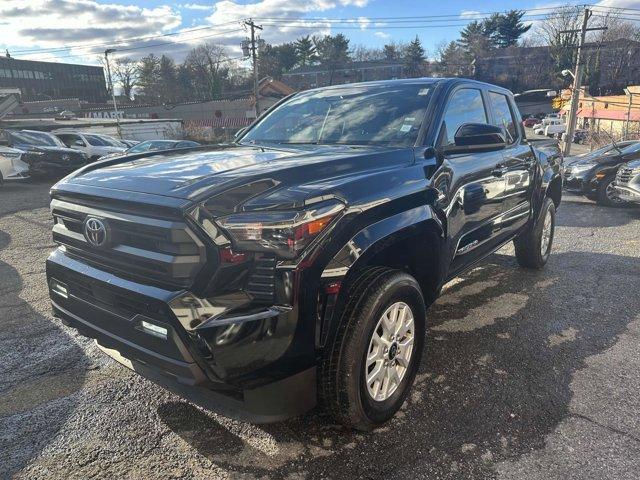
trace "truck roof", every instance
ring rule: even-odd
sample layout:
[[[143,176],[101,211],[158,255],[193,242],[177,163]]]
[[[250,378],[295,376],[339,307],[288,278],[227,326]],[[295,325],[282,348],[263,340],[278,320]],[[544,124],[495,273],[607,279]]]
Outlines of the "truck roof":
[[[380,80],[365,82],[342,84],[320,87],[304,91],[308,92],[332,89],[337,89],[354,86],[361,87],[368,87],[366,86],[378,87],[387,85],[391,86],[396,85],[425,84],[429,84],[452,85],[460,83],[468,83],[475,84],[482,88],[490,87],[504,92],[513,95],[508,89],[490,83],[482,82],[472,79],[456,77],[418,77],[414,78],[410,78],[387,80]]]

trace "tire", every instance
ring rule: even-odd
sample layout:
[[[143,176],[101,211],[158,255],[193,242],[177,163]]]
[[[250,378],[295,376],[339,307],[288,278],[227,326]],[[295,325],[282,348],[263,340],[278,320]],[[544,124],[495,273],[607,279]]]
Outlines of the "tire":
[[[401,271],[382,267],[374,267],[364,270],[346,292],[348,300],[343,310],[335,337],[325,350],[320,366],[319,381],[320,402],[328,413],[338,422],[358,430],[369,431],[391,419],[403,404],[414,381],[424,346],[426,323],[426,309],[420,287],[413,277]],[[397,328],[400,324],[404,326],[397,338],[389,340],[392,324]],[[366,375],[374,378],[368,386]],[[407,326],[412,316],[413,322],[410,330]],[[382,341],[389,347],[385,352]],[[390,322],[395,318],[401,323]]]
[[[585,193],[584,196],[588,199],[593,201],[597,201],[597,194],[593,193]]]
[[[547,196],[544,201],[538,217],[534,225],[530,227],[517,238],[514,241],[516,258],[518,262],[522,267],[534,269],[541,269],[546,263],[550,254],[554,237],[555,225],[555,207],[553,201]]]
[[[598,186],[596,194],[596,202],[601,205],[609,207],[620,207],[624,206],[626,202],[612,195],[612,184],[615,180],[615,175],[611,175],[606,177]]]

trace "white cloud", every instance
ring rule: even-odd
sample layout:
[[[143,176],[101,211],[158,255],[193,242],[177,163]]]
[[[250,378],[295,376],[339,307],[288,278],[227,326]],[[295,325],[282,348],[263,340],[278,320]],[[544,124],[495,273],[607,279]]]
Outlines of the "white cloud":
[[[375,36],[384,40],[387,40],[391,38],[391,35],[385,32],[380,31],[376,31],[375,33],[374,31],[374,36]]]
[[[322,35],[331,33],[331,21],[303,19],[308,16],[316,18],[324,12],[344,6],[365,7],[370,0],[253,0],[248,4],[242,0],[198,1],[162,4],[146,8],[132,4],[133,0],[111,0],[109,4],[96,0],[0,0],[0,33],[4,45],[9,45],[14,57],[37,60],[57,58],[62,61],[96,63],[98,56],[108,46],[113,46],[119,50],[115,55],[138,57],[154,53],[158,55],[168,53],[179,62],[190,48],[207,41],[213,41],[227,48],[230,55],[238,55],[240,42],[248,34],[240,25],[240,19],[252,18],[266,26],[260,34],[266,42],[277,43],[291,41],[303,35]],[[211,11],[210,15],[195,24],[185,25],[179,10]],[[69,46],[71,50],[21,54],[19,50],[58,49]],[[354,23],[364,30],[371,26],[370,19],[360,16]],[[137,50],[125,50],[141,46],[150,47]],[[132,38],[140,39],[133,42],[123,40]],[[157,37],[170,32],[169,36]],[[207,29],[192,31],[202,27]],[[99,44],[90,49],[86,47]]]
[[[460,12],[460,18],[465,19],[473,19],[478,18],[481,16],[481,12],[474,10],[464,10]]]
[[[38,48],[59,48],[67,46],[76,47],[69,52],[55,52],[53,56],[62,57],[75,53],[84,58],[94,58],[96,53],[105,48],[102,46],[91,52],[80,47],[95,44],[103,44],[120,39],[153,35],[164,33],[181,25],[182,21],[181,15],[171,7],[166,5],[150,8],[146,8],[125,4],[101,4],[94,0],[32,0],[28,2],[21,0],[1,0],[0,5],[0,35],[4,44],[14,46],[15,58],[43,58],[45,51],[40,54],[23,55],[19,53],[20,49],[31,50]]]
[[[211,4],[186,3],[188,4],[183,4],[179,5],[180,7],[181,8],[190,10],[194,10],[209,11],[213,9],[213,5]]]
[[[270,43],[278,43],[290,41],[304,35],[322,35],[331,33],[331,22],[322,20],[304,20],[305,16],[315,12],[324,12],[340,6],[365,7],[369,0],[263,0],[253,3],[238,3],[232,0],[223,0],[215,3],[213,13],[206,20],[214,25],[218,25],[247,18],[254,18],[257,24],[264,24],[264,29],[260,34],[263,39]],[[353,21],[363,29],[367,28],[370,21],[363,16]]]

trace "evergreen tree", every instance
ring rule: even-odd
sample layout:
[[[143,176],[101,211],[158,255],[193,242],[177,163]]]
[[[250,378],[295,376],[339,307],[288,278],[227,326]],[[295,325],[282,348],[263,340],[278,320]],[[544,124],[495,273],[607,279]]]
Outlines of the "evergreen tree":
[[[467,55],[461,46],[456,41],[452,41],[440,48],[439,53],[439,69],[442,75],[447,77],[454,76],[463,76],[468,75],[470,67]]]
[[[140,59],[138,71],[138,83],[140,87],[140,94],[147,102],[154,102],[158,100],[160,96],[159,89],[159,75],[160,59],[153,54],[147,56]]]
[[[176,76],[176,67],[173,59],[165,55],[162,55],[159,62],[158,71],[158,91],[160,95],[160,103],[175,103],[179,98]]]
[[[406,67],[406,73],[408,77],[418,77],[422,75],[424,71],[425,50],[422,46],[417,34],[415,39],[408,44],[404,52],[404,60]]]
[[[286,43],[279,45],[275,45],[266,44],[259,53],[258,60],[258,69],[261,77],[269,76],[280,79],[283,73],[288,71],[294,67],[298,61],[296,53],[296,48],[294,43]]]
[[[522,18],[525,12],[517,10],[512,10],[503,15],[499,15],[497,19],[496,28],[493,37],[498,47],[505,48],[511,46],[517,45],[520,37],[530,29],[532,25],[526,25],[521,22]]]
[[[302,37],[295,41],[294,46],[297,61],[301,66],[305,66],[314,63],[317,59],[316,48],[311,38],[307,35],[308,36]]]
[[[314,38],[314,42],[317,54],[321,64],[325,66],[329,72],[329,85],[333,84],[336,71],[346,66],[351,60],[349,54],[349,39],[341,33],[334,36],[328,35],[321,38]]]

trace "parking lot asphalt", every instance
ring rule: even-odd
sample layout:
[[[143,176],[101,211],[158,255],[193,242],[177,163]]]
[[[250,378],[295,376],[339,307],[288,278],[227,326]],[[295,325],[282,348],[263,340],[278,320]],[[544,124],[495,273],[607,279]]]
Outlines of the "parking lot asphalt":
[[[367,435],[330,424],[317,411],[283,423],[257,426],[226,419],[188,404],[110,360],[90,342],[51,317],[43,264],[53,247],[47,195],[49,184],[6,185],[0,189],[0,478],[36,479],[125,478],[135,479],[300,478],[356,478],[639,479],[640,475],[640,208],[608,209],[581,198],[566,195],[560,209],[552,256],[544,271],[526,271],[517,266],[511,247],[505,247],[465,275],[450,282],[428,313],[429,329],[425,353],[413,392],[401,411],[388,425]]]

